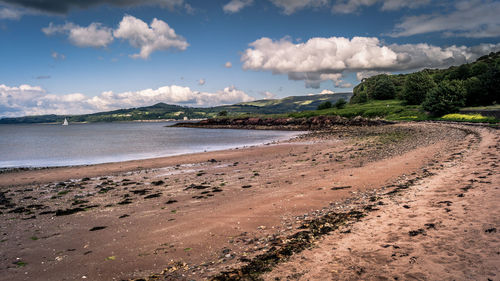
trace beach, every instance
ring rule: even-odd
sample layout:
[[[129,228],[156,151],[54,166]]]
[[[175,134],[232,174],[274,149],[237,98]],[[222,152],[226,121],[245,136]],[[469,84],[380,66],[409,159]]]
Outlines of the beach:
[[[500,135],[497,130],[485,127],[438,123],[403,123],[372,126],[334,126],[325,131],[314,131],[290,140],[252,147],[94,165],[11,171],[0,174],[0,200],[1,240],[0,280],[128,280],[132,279],[189,280],[231,280],[259,278],[266,280],[486,280],[498,280],[500,260],[499,240],[500,209],[497,204],[500,199],[498,165]]]

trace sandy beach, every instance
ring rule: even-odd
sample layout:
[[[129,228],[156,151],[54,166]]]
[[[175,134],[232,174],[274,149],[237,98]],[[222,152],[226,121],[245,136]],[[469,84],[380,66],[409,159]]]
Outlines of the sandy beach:
[[[327,131],[313,132],[288,141],[254,147],[98,165],[0,173],[0,280],[207,280],[247,280],[251,279],[284,280],[499,280],[500,256],[500,198],[498,164],[500,135],[497,130],[484,127],[437,123],[407,123],[381,126],[340,126]]]

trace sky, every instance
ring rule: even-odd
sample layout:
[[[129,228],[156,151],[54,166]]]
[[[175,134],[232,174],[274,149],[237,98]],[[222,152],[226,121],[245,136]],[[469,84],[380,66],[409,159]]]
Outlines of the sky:
[[[70,115],[152,105],[159,102],[189,106],[210,106],[289,96],[351,91],[363,78],[382,73],[407,73],[427,68],[445,68],[473,61],[481,56],[500,49],[500,1],[484,0],[459,1],[407,0],[85,0],[0,0],[0,117],[48,114]]]

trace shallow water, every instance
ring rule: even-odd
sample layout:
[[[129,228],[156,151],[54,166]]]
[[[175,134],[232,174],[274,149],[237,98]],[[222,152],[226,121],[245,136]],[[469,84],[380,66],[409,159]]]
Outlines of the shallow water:
[[[299,134],[300,132],[279,131],[183,128],[164,127],[174,122],[117,122],[111,123],[72,124],[65,126],[54,124],[40,124],[0,125],[0,168],[15,167],[39,167],[93,164],[140,159],[216,150],[262,144],[290,138]]]

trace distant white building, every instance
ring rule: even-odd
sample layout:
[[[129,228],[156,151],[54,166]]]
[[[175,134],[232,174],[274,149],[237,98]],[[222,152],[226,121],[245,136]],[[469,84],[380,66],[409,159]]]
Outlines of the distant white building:
[[[186,117],[185,115],[183,118],[184,121],[187,121],[188,119],[187,115]]]

